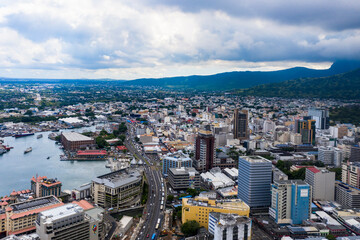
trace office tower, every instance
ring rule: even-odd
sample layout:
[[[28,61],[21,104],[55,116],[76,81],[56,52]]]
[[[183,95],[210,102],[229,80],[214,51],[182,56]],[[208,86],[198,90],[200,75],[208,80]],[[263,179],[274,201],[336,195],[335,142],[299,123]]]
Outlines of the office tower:
[[[279,181],[275,181],[271,186],[271,206],[269,209],[269,213],[272,218],[279,224],[289,223],[292,224],[301,224],[305,220],[309,219],[311,211],[311,186],[303,181],[301,180],[281,180]]]
[[[342,163],[344,159],[343,156],[343,152],[342,150],[338,148],[334,148],[334,166],[337,167],[341,167]]]
[[[211,212],[209,215],[209,223],[208,227],[209,233],[213,235],[214,239],[231,240],[244,240],[251,239],[251,231],[252,223],[251,219],[247,217],[234,214],[227,214],[215,212]]]
[[[122,169],[117,171],[106,174],[96,177],[92,179],[91,193],[94,203],[102,207],[107,208],[112,208],[116,209],[129,207],[136,204],[140,203],[140,199],[142,190],[143,182],[143,175],[142,171],[133,169]]]
[[[183,167],[179,168],[170,168],[168,171],[168,180],[171,187],[173,189],[177,191],[180,190],[186,190],[190,188],[195,189],[200,189],[200,177],[199,173],[195,168],[189,167]]]
[[[272,165],[271,161],[259,156],[243,156],[239,158],[238,173],[239,171],[238,180],[238,198],[242,200],[246,203],[251,207],[268,207],[270,204],[271,195],[270,188],[272,177]]]
[[[314,200],[329,201],[334,201],[335,176],[335,172],[331,172],[325,169],[319,169],[315,167],[311,167],[306,169],[305,182],[312,186],[312,197]]]
[[[205,130],[200,130],[196,139],[195,146],[195,155],[194,166],[200,173],[205,172],[211,169],[213,166],[216,151],[215,150],[215,138],[212,133],[211,131]]]
[[[319,129],[328,129],[329,127],[329,111],[326,109],[318,109],[310,108],[308,111],[308,116],[311,116],[312,119],[316,121],[316,128]]]
[[[351,146],[350,157],[349,161],[352,162],[360,162],[360,146],[358,145],[353,145],[355,146]]]
[[[320,146],[318,150],[318,160],[322,162],[326,165],[333,165],[334,163],[334,149],[331,147],[326,147]]]
[[[246,203],[239,199],[234,199],[220,200],[212,199],[204,197],[197,197],[193,198],[182,198],[182,223],[193,220],[197,221],[200,225],[202,227],[208,228],[209,218],[209,213],[211,212],[230,213],[237,214],[241,216],[249,217],[250,209]]]
[[[233,129],[234,133],[234,137],[235,139],[244,140],[249,139],[248,117],[248,112],[247,110],[243,110],[239,111],[239,109],[235,109],[234,114],[234,127]]]
[[[91,209],[85,209],[76,204],[70,203],[62,206],[41,212],[37,217],[36,222],[36,231],[41,240],[61,240],[66,239],[89,240],[96,240],[103,239],[104,235],[103,216],[103,209],[91,207]]]
[[[308,119],[310,118],[305,116],[303,120],[295,120],[295,129],[296,133],[300,133],[301,135],[301,139],[303,144],[308,144],[315,145],[315,137],[316,131],[315,120]]]
[[[168,170],[171,168],[192,167],[192,160],[189,156],[185,154],[181,151],[177,151],[179,152],[171,153],[167,154],[163,159],[162,164],[163,162],[163,175],[166,176],[168,175]]]

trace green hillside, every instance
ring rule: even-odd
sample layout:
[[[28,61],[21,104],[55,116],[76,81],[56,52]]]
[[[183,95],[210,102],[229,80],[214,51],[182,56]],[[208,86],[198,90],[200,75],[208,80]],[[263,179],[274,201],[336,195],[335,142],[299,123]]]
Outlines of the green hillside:
[[[360,99],[360,68],[353,71],[341,74],[339,74],[327,77],[311,78],[303,78],[294,80],[290,80],[278,83],[265,84],[253,87],[247,90],[241,91],[241,94],[246,95],[262,96],[269,97],[304,98],[327,98],[350,99]]]

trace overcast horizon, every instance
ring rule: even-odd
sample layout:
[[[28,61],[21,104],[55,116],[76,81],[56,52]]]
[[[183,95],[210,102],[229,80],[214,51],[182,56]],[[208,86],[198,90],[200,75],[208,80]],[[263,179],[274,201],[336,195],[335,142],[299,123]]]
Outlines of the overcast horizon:
[[[66,79],[83,78],[94,79],[107,78],[127,80],[142,78],[154,78],[195,75],[206,75],[231,71],[265,71],[278,70],[298,66],[320,69],[329,68],[334,61],[342,59],[360,60],[360,4],[357,0],[313,1],[307,0],[294,2],[286,0],[260,1],[252,0],[226,0],[222,1],[208,0],[191,1],[159,0],[136,0],[130,1],[106,0],[102,1],[80,0],[75,1],[63,0],[52,1],[38,0],[30,2],[23,0],[2,0],[0,6],[0,76],[12,78],[49,78]]]

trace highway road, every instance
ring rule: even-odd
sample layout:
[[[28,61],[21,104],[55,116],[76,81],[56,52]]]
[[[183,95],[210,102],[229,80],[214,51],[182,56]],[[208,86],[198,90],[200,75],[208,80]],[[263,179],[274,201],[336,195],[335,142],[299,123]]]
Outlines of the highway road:
[[[154,232],[156,235],[155,239],[157,239],[159,235],[164,216],[163,210],[161,208],[161,201],[163,208],[166,200],[164,184],[161,172],[156,165],[157,165],[151,158],[147,157],[138,144],[134,141],[135,137],[135,130],[133,124],[127,124],[128,130],[127,138],[125,144],[129,151],[139,159],[147,163],[145,167],[145,174],[149,187],[148,198],[145,210],[145,219],[144,223],[139,232],[137,239],[141,240],[144,239],[151,239]],[[159,225],[157,229],[157,225]],[[159,223],[160,218],[160,225]]]

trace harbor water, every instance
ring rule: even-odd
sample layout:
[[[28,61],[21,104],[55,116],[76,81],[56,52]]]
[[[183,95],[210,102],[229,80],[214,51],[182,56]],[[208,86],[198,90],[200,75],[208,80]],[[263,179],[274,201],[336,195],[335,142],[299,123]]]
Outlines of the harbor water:
[[[60,156],[63,152],[59,145],[55,144],[55,141],[48,139],[48,135],[52,132],[41,132],[34,135],[20,138],[8,137],[3,138],[4,144],[14,148],[8,152],[0,155],[0,196],[9,195],[13,190],[20,191],[18,190],[30,189],[30,179],[37,174],[40,176],[46,176],[49,178],[56,178],[62,182],[62,190],[71,190],[83,184],[90,182],[93,177],[103,174],[108,173],[109,169],[105,168],[106,161],[60,161]],[[86,128],[82,128],[63,131],[71,131],[82,132],[91,130],[94,131],[96,127],[90,127]],[[31,146],[32,151],[26,154],[23,152]],[[40,134],[44,135],[41,139],[36,137]]]

